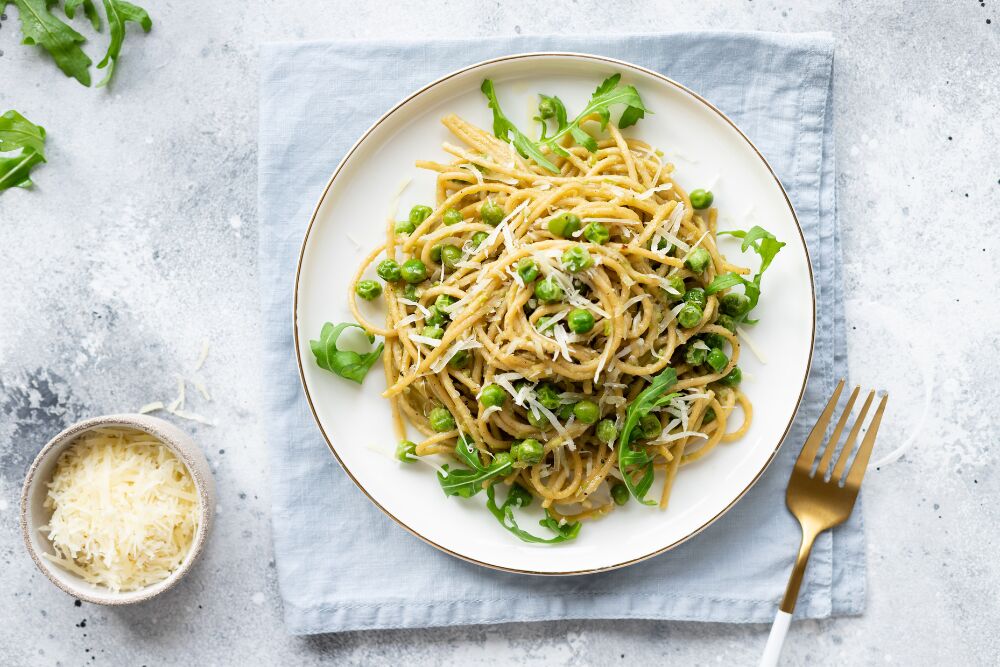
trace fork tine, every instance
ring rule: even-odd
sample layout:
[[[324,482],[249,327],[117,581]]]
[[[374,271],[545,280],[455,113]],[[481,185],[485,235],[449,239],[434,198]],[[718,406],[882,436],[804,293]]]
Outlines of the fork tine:
[[[834,470],[831,480],[839,483],[840,476],[854,447],[868,411],[875,396],[875,392],[873,389],[868,395],[857,417],[845,442]]]
[[[816,471],[816,476],[823,478],[828,470],[835,450],[845,427],[846,423],[852,412],[855,403],[860,391],[860,386],[856,386],[851,395],[824,450],[822,457]]]
[[[863,441],[848,473],[845,486],[850,487],[859,487],[865,474],[874,445],[878,430],[887,402],[888,394],[884,394],[876,411]]]
[[[827,427],[845,384],[845,379],[841,379],[836,388],[832,396],[809,435],[797,461],[796,466],[804,466],[811,469],[816,454],[821,443]]]

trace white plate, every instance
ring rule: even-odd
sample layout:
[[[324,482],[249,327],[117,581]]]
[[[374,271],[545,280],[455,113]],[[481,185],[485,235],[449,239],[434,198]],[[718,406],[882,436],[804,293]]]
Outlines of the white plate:
[[[788,198],[765,160],[745,136],[720,112],[694,93],[660,75],[634,65],[597,56],[570,54],[523,54],[485,62],[448,75],[405,99],[368,130],[338,166],[319,202],[304,240],[295,287],[295,342],[305,392],[319,426],[345,471],[384,512],[417,536],[451,554],[490,567],[535,574],[575,574],[621,567],[670,549],[706,527],[725,512],[751,487],[772,459],[790,425],[803,392],[812,351],[815,318],[812,276],[804,240]],[[603,520],[585,523],[576,541],[554,546],[525,545],[504,529],[485,509],[482,494],[469,500],[444,496],[430,467],[400,464],[390,458],[395,444],[388,402],[379,396],[386,386],[380,363],[371,370],[362,388],[316,367],[308,344],[326,322],[353,321],[346,300],[350,280],[361,258],[384,239],[384,219],[394,193],[406,178],[414,178],[399,200],[400,216],[416,203],[434,204],[434,176],[414,168],[415,159],[452,160],[439,145],[450,138],[439,119],[451,111],[483,127],[491,127],[491,116],[479,88],[484,77],[494,79],[504,111],[524,130],[535,130],[530,120],[539,92],[559,95],[570,109],[581,109],[600,80],[616,71],[637,87],[651,114],[627,132],[663,150],[678,166],[676,178],[684,188],[712,187],[723,228],[746,228],[758,221],[787,244],[766,275],[753,338],[767,363],[758,362],[744,345],[741,365],[748,377],[742,386],[754,403],[754,421],[749,433],[739,442],[720,446],[704,459],[681,469],[666,512],[632,502]],[[730,242],[723,247],[730,257],[740,259],[739,246]],[[757,257],[751,254],[745,264],[757,267]],[[521,525],[542,530],[526,518]]]

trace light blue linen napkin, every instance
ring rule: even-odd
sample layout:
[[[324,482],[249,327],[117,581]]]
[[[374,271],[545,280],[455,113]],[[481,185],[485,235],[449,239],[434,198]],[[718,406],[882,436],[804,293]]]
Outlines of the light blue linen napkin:
[[[633,618],[765,623],[772,619],[799,542],[799,528],[784,506],[784,490],[799,446],[847,365],[835,200],[831,92],[833,45],[828,34],[696,33],[607,37],[524,36],[467,41],[335,42],[264,45],[261,52],[259,155],[259,272],[264,322],[264,413],[271,467],[274,545],[288,631],[299,634],[365,629],[434,626],[575,618]],[[770,161],[793,201],[811,252],[816,283],[818,320],[815,354],[805,399],[787,443],[767,473],[737,506],[703,533],[671,552],[625,569],[590,576],[544,578],[495,572],[438,552],[390,521],[359,491],[330,454],[310,414],[301,389],[292,346],[291,297],[297,255],[311,212],[332,170],[362,131],[405,95],[457,67],[504,54],[543,50],[589,52],[620,58],[666,74],[705,96],[737,123]],[[846,526],[822,535],[815,545],[796,614],[802,618],[861,613],[865,595],[864,545],[860,510]]]

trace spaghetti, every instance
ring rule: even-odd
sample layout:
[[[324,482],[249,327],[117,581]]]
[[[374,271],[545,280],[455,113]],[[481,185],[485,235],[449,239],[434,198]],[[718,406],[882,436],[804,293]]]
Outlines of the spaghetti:
[[[711,287],[723,275],[748,285],[748,269],[731,264],[717,248],[717,209],[693,199],[673,178],[674,167],[649,145],[623,135],[612,123],[594,150],[565,141],[561,151],[548,154],[559,169],[555,174],[523,156],[508,143],[452,114],[441,121],[460,143],[443,145],[453,162],[418,161],[416,166],[436,173],[436,205],[414,214],[404,231],[390,218],[384,243],[370,252],[356,272],[350,293],[350,307],[360,325],[385,339],[384,370],[403,461],[440,453],[471,466],[472,491],[488,488],[490,509],[505,523],[493,500],[492,484],[499,481],[539,498],[553,528],[606,514],[636,493],[642,471],[619,462],[619,452],[638,453],[662,482],[657,505],[666,509],[679,468],[707,456],[719,443],[734,441],[747,432],[753,415],[750,401],[739,388],[737,322],[745,319],[747,297]],[[375,263],[384,279],[385,326],[368,320],[356,301],[361,285]],[[629,409],[657,377],[670,371],[670,395],[660,397],[628,430]],[[405,441],[407,421],[425,436],[417,443]],[[453,465],[438,469],[442,487],[456,473]]]

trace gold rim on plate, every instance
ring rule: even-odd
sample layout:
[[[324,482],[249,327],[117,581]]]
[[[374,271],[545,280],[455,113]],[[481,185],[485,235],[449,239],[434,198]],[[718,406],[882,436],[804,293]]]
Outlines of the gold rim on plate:
[[[512,573],[548,576],[565,576],[597,573],[625,567],[648,559],[669,551],[697,535],[730,510],[757,482],[773,461],[793,423],[805,391],[814,350],[816,327],[816,310],[815,284],[808,247],[792,203],[770,164],[750,139],[724,113],[703,97],[681,84],[655,71],[623,60],[591,54],[568,52],[530,52],[498,57],[473,64],[454,71],[413,92],[397,103],[370,126],[352,146],[341,160],[324,188],[310,219],[300,251],[295,274],[292,321],[295,353],[301,383],[314,419],[330,450],[346,474],[368,498],[377,507],[397,524],[426,543],[454,557],[488,568]],[[692,532],[668,545],[642,556],[612,565],[582,570],[555,572],[543,572],[506,567],[481,561],[456,552],[433,541],[401,521],[378,502],[350,471],[338,454],[318,415],[305,377],[298,331],[298,299],[303,259],[320,209],[336,179],[353,154],[381,124],[404,105],[448,80],[471,71],[500,63],[536,58],[567,58],[577,60],[586,60],[636,71],[655,78],[695,99],[730,125],[755,153],[771,175],[783,196],[796,227],[805,253],[812,299],[812,328],[807,362],[801,388],[789,421],[767,460],[746,487],[724,508]]]

